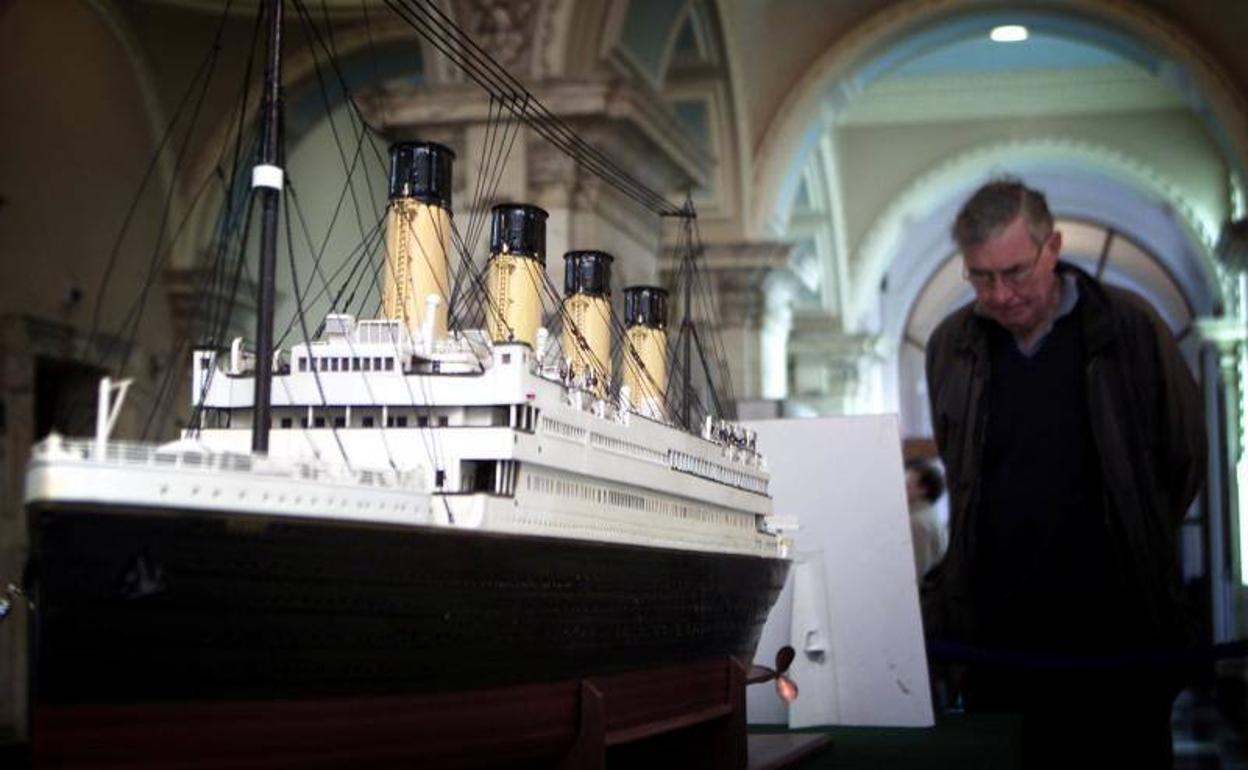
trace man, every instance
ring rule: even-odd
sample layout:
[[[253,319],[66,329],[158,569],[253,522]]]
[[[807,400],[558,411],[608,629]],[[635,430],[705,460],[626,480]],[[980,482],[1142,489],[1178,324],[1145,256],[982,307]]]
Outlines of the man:
[[[911,532],[917,577],[919,581],[941,561],[947,547],[947,530],[935,513],[934,504],[944,492],[944,481],[939,471],[925,460],[911,460],[906,463],[905,480]]]
[[[1171,763],[1169,714],[1181,680],[1173,670],[1130,668],[1128,654],[1174,648],[1188,641],[1178,588],[1177,527],[1204,479],[1206,448],[1200,395],[1167,327],[1141,298],[1101,283],[1059,259],[1062,242],[1043,195],[1012,178],[990,182],[968,199],[952,227],[976,301],[945,318],[927,345],[927,373],[934,431],[950,484],[950,544],[944,564],[924,591],[924,613],[930,638],[962,641],[1005,655],[970,666],[965,692],[968,707],[1021,712],[1024,759],[1032,766],[1168,767]]]

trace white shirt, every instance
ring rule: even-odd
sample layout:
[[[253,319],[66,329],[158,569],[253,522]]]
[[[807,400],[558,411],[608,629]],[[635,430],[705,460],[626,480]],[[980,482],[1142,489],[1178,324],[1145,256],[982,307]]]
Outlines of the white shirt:
[[[931,505],[924,504],[909,515],[917,577],[920,582],[925,574],[943,559],[947,547],[948,537],[946,530],[937,517],[935,511]]]

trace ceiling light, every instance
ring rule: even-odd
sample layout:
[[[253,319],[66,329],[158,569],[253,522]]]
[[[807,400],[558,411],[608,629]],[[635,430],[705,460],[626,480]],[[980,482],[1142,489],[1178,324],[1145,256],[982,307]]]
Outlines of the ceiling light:
[[[1019,25],[1000,25],[992,29],[990,33],[990,40],[1001,43],[1025,41],[1028,37],[1028,30],[1025,26]]]

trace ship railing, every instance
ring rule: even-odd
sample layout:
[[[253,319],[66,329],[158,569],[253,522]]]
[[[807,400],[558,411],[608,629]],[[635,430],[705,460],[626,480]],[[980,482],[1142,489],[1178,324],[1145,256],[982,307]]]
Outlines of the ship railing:
[[[32,449],[32,461],[67,460],[141,468],[175,469],[186,472],[245,474],[295,479],[300,481],[337,482],[376,488],[410,489],[419,487],[420,474],[416,471],[372,468],[353,468],[285,458],[265,457],[235,452],[222,452],[130,442],[108,441],[101,456],[96,442],[69,439],[53,434]]]

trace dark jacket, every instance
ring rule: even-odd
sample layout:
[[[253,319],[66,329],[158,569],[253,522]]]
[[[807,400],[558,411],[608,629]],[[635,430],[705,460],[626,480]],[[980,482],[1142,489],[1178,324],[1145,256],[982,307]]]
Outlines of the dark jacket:
[[[1142,646],[1170,645],[1185,642],[1188,628],[1180,597],[1177,538],[1179,524],[1205,479],[1207,447],[1200,394],[1169,330],[1145,300],[1125,290],[1101,285],[1081,270],[1060,262],[1057,270],[1075,274],[1080,300],[1076,309],[1084,338],[1086,395],[1104,483],[1106,516],[1117,570],[1138,606],[1127,608],[1143,630]],[[986,384],[990,371],[986,319],[976,315],[969,304],[943,320],[927,344],[926,370],[935,438],[948,475],[950,498],[950,544],[942,569],[923,586],[923,613],[929,638],[975,642],[978,637],[970,579],[976,552],[977,500],[986,424]]]

